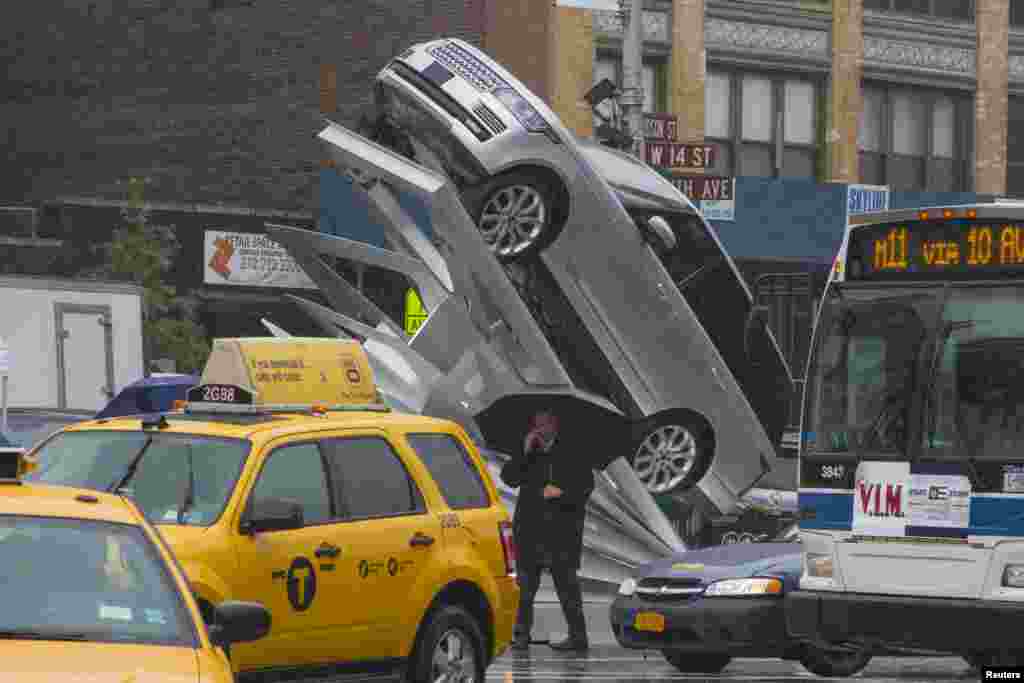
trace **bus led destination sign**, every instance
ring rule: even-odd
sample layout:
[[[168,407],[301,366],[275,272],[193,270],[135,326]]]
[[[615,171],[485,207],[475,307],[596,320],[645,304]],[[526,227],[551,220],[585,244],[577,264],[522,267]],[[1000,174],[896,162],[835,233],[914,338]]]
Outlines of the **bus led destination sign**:
[[[999,223],[959,220],[929,223],[901,223],[855,230],[850,237],[850,260],[848,273],[851,278],[904,274],[943,276],[992,273],[1009,270],[1024,270],[1024,223]]]

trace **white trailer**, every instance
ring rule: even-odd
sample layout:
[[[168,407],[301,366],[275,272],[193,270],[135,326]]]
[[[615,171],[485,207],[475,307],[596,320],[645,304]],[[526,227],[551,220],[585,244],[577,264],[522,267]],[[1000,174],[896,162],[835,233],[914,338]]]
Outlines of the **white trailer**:
[[[94,412],[99,410],[124,386],[143,377],[142,288],[129,284],[36,277],[5,277],[0,277],[0,337],[6,342],[9,352],[8,405],[17,408],[39,408]]]

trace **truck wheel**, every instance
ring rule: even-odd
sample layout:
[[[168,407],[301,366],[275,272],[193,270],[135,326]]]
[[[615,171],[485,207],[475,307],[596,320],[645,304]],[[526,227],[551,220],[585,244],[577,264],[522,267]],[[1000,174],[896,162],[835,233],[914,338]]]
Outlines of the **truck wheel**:
[[[665,650],[663,654],[667,661],[681,672],[686,673],[720,673],[731,661],[731,656],[726,654],[710,653],[696,653]]]
[[[484,650],[484,639],[480,627],[472,616],[460,607],[452,606],[443,606],[430,614],[416,641],[408,668],[408,680],[412,683],[432,683],[439,680],[456,680],[468,683],[484,683],[486,654]]]
[[[871,659],[871,655],[866,651],[862,650],[856,652],[828,651],[811,646],[806,646],[800,658],[801,664],[810,672],[820,676],[829,677],[849,677],[865,668]]]

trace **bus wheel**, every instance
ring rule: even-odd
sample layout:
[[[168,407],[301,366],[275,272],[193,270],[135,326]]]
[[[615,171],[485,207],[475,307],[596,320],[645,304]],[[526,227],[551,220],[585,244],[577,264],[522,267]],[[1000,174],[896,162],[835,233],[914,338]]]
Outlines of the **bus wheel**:
[[[682,673],[699,673],[716,674],[722,671],[731,662],[731,656],[727,654],[709,653],[695,653],[666,650],[662,652],[666,660]]]
[[[691,487],[706,470],[712,456],[712,441],[706,429],[693,418],[685,415],[670,414],[647,422],[637,431],[639,435],[634,441],[630,463],[639,479],[651,494],[663,494]]]
[[[810,672],[820,676],[831,677],[849,677],[865,668],[872,658],[866,650],[851,652],[836,650],[825,650],[812,646],[806,646],[800,658],[801,664]]]
[[[500,261],[507,263],[520,260],[541,250],[556,238],[565,210],[560,204],[563,200],[554,180],[546,172],[533,173],[524,169],[501,174],[466,193],[471,216],[489,248]]]

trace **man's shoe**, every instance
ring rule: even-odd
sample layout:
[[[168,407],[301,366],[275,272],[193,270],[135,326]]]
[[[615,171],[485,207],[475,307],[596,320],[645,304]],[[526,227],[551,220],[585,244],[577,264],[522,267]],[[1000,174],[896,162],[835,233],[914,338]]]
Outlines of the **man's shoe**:
[[[589,648],[588,640],[584,639],[568,637],[568,638],[558,641],[550,643],[550,647],[554,650],[563,651],[586,652]]]

